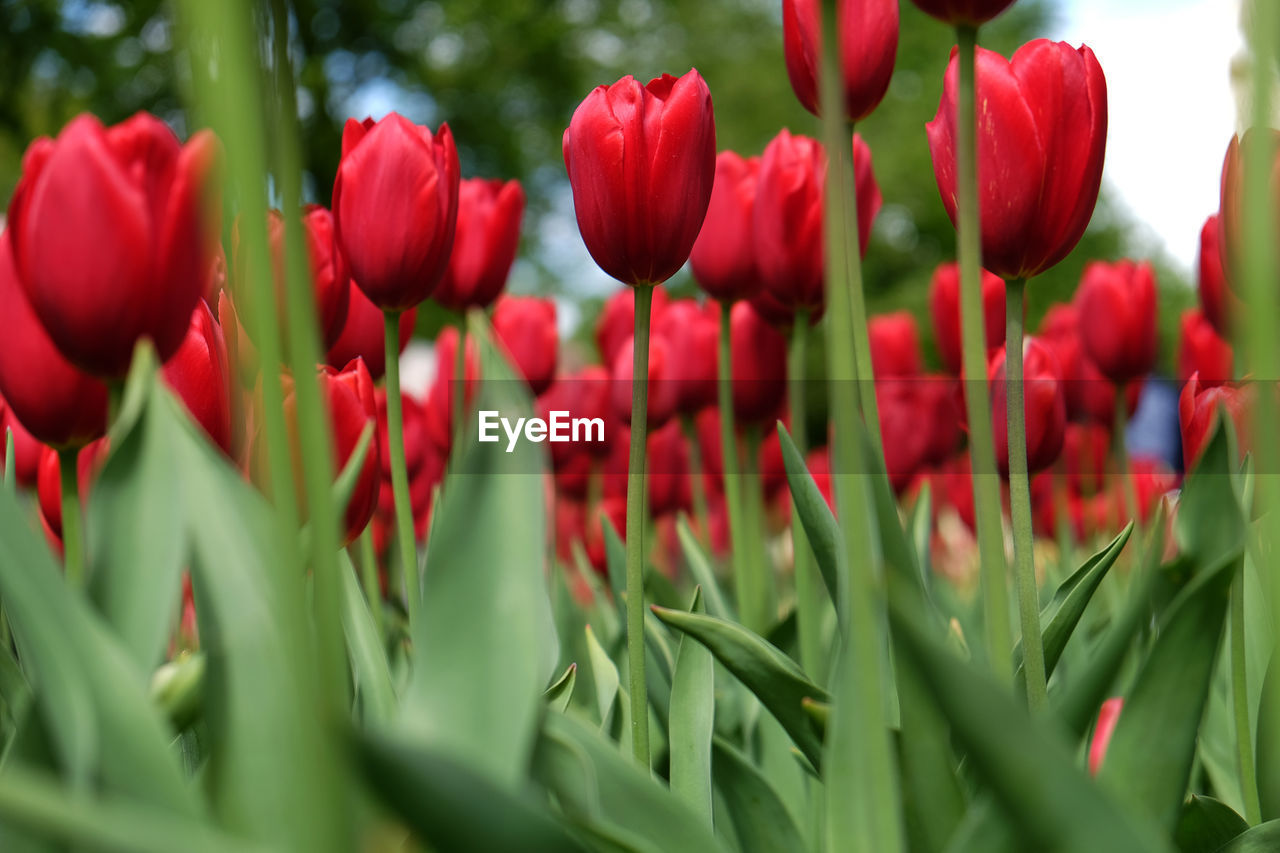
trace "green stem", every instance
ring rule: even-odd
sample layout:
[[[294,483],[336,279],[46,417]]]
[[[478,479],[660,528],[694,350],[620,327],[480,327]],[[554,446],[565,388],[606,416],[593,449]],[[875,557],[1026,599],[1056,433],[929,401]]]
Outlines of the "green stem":
[[[964,375],[977,541],[979,550],[983,611],[989,663],[998,678],[1012,684],[1012,631],[1009,611],[998,475],[996,471],[987,370],[986,347],[981,291],[981,249],[976,167],[975,72],[976,28],[957,25],[958,59],[958,97],[956,121],[957,196],[957,245],[961,284],[962,359]]]
[[[654,287],[637,285],[634,289],[635,307],[631,420],[626,515],[626,614],[633,753],[637,762],[647,769],[649,765],[648,700],[644,670],[645,664],[643,568],[644,560],[645,474],[647,430],[648,358],[651,306]]]
[[[10,494],[16,493],[16,465],[13,433],[10,428],[6,428],[5,433],[4,477],[3,478],[4,486]]]
[[[846,248],[848,307],[853,338],[853,367],[858,386],[860,405],[867,432],[877,453],[884,455],[875,386],[874,369],[871,354],[863,282],[857,199],[856,168],[852,158],[852,142],[856,129],[852,122],[848,126],[847,138],[839,142],[839,156],[846,161],[848,169],[847,204],[845,208],[843,237]]]
[[[1130,463],[1127,447],[1127,426],[1128,418],[1126,385],[1121,384],[1116,387],[1116,404],[1113,435],[1114,451],[1118,470],[1123,484],[1126,512],[1133,521],[1134,529],[1132,538],[1135,544],[1135,552],[1137,564],[1141,564],[1144,544],[1142,523],[1135,478]]]
[[[404,580],[410,628],[415,625],[421,603],[412,511],[410,503],[404,441],[398,342],[399,313],[388,311],[384,313],[386,360],[386,387],[388,430],[388,444],[397,527],[400,565]],[[456,444],[455,451],[461,451]]]
[[[744,524],[742,505],[742,488],[737,450],[732,378],[732,348],[731,327],[732,301],[726,299],[722,304],[719,334],[718,372],[718,402],[721,438],[722,464],[726,510],[728,516],[731,551],[730,561],[733,573],[739,619],[746,625],[753,608],[746,555],[747,551],[743,544]]]
[[[1046,676],[1039,615],[1039,593],[1035,574],[1029,480],[1026,443],[1023,359],[1023,314],[1025,280],[1015,279],[1007,283],[1006,306],[1006,373],[1010,506],[1013,531],[1015,568],[1022,635],[1023,666],[1025,674],[1028,705],[1033,714],[1047,709]]]
[[[81,588],[84,584],[84,548],[82,526],[82,513],[79,492],[77,459],[79,448],[63,448],[58,451],[61,491],[62,534],[65,572],[68,583],[74,588]]]
[[[456,454],[451,454],[455,467],[461,455],[461,447],[465,432],[465,367],[467,334],[465,313],[458,326],[458,341],[453,365],[452,402],[452,421],[450,425],[453,447],[458,450]]]
[[[822,605],[820,581],[798,509],[793,498],[791,522],[796,599],[797,628],[799,637],[801,664],[810,677],[821,683],[828,676],[822,641]],[[800,310],[795,314],[788,360],[788,390],[791,420],[791,437],[802,455],[807,452],[807,420],[805,386],[809,316],[807,311]]]
[[[383,623],[384,614],[378,563],[372,535],[372,525],[368,525],[359,538],[359,563],[364,590],[374,621],[379,638],[385,639]]]
[[[692,416],[684,415],[682,419],[682,429],[686,439],[689,456],[689,468],[694,516],[697,522],[700,537],[709,547],[711,540],[708,505],[703,474],[703,463],[695,420]]]
[[[1236,578],[1231,588],[1230,607],[1230,651],[1233,709],[1238,764],[1246,819],[1251,826],[1261,823],[1261,809],[1255,767],[1248,701],[1243,587],[1245,578],[1241,572]]]
[[[744,443],[745,465],[741,482],[742,488],[743,513],[746,520],[743,542],[746,549],[752,600],[754,609],[751,622],[744,621],[745,625],[758,633],[764,634],[772,628],[777,618],[777,592],[774,574],[768,555],[763,482],[759,463],[762,443],[761,429],[757,423],[744,426]]]

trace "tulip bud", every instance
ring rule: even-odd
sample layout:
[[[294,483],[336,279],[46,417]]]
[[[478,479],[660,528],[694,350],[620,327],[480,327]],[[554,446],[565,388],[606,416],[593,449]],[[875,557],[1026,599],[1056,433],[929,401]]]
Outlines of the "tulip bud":
[[[1094,262],[1087,265],[1074,300],[1078,311],[1080,336],[1085,354],[1107,378],[1118,384],[1142,377],[1153,368],[1156,351],[1156,285],[1153,271],[1149,263],[1137,264],[1126,260],[1113,264]]]
[[[958,375],[962,368],[962,345],[959,289],[960,285],[959,267],[957,263],[951,262],[937,266],[930,282],[929,305],[937,349],[944,368],[953,375]],[[988,357],[1005,342],[1005,281],[984,269],[981,278],[982,301],[986,350]]]
[[[232,455],[231,377],[223,331],[214,318],[209,306],[201,299],[191,317],[187,336],[173,357],[163,366],[162,374],[166,383],[182,401],[196,422],[215,445],[228,455]]]
[[[1022,46],[1009,62],[995,52],[976,48],[977,99],[982,115],[977,124],[977,173],[983,265],[1006,279],[1033,277],[1061,261],[1079,241],[1093,212],[1101,181],[1107,122],[1106,83],[1092,50],[1039,39]],[[956,222],[956,174],[955,125],[958,88],[958,58],[953,50],[937,115],[927,126],[936,179],[947,214]]]
[[[897,0],[841,0],[837,14],[846,117],[851,121],[859,121],[869,116],[884,97],[891,79],[898,43],[899,13]],[[786,66],[791,85],[801,104],[814,115],[819,115],[817,79],[820,73],[821,26],[819,0],[783,0],[783,25]]]
[[[503,289],[518,250],[521,222],[525,205],[525,194],[519,182],[473,178],[460,181],[458,197],[457,226],[452,250],[442,279],[431,295],[436,302],[453,310],[461,311],[471,308],[486,308],[494,302]]]
[[[325,359],[329,366],[340,369],[355,358],[362,359],[374,380],[378,381],[384,376],[386,369],[385,336],[385,322],[383,312],[373,304],[353,280],[349,285],[349,304],[346,321],[338,338],[329,348]],[[417,316],[417,308],[410,308],[399,316],[399,349],[402,353],[413,336]]]
[[[1023,384],[1027,462],[1027,471],[1031,473],[1047,468],[1057,459],[1063,445],[1066,421],[1066,405],[1059,366],[1051,349],[1035,338],[1027,338],[1024,342]],[[992,386],[993,421],[997,461],[1002,475],[1007,476],[1009,469],[1009,449],[1007,423],[1007,404],[1008,394],[1005,353],[1003,349],[996,354],[989,368],[989,380]]]
[[[750,303],[740,302],[733,305],[730,316],[732,344],[732,388],[735,419],[739,425],[744,425],[769,421],[776,416],[785,398],[787,346],[784,336],[759,315]]]
[[[1123,706],[1124,698],[1114,697],[1103,702],[1094,729],[1089,751],[1089,767],[1091,775],[1097,776],[1103,764],[1109,743]]]
[[[1234,425],[1241,453],[1248,444],[1249,427],[1253,403],[1252,386],[1234,386],[1226,384],[1206,386],[1194,372],[1184,385],[1179,398],[1179,423],[1183,448],[1184,470],[1191,472],[1208,442],[1220,408],[1224,408]]]
[[[708,208],[715,171],[715,132],[711,95],[695,68],[679,78],[664,75],[643,86],[629,75],[610,86],[599,86],[577,107],[563,138],[563,150],[579,228],[590,255],[605,272],[630,286],[651,286],[668,280],[687,260]]]
[[[717,155],[714,182],[706,216],[690,256],[693,276],[706,292],[716,299],[729,301],[752,298],[760,289],[760,278],[756,262],[752,223],[760,166],[760,157],[744,158],[732,151],[724,151]]]
[[[219,217],[203,209],[217,155],[217,143],[209,131],[198,132],[183,147],[165,123],[143,112],[122,123],[105,129],[93,115],[83,114],[67,124],[55,141],[40,138],[28,149],[9,210],[14,262],[27,299],[57,349],[78,368],[102,378],[122,378],[127,371],[138,339],[151,338],[162,362],[179,347],[212,265]]]
[[[966,25],[975,27],[992,19],[1013,4],[1014,0],[913,0],[916,6],[929,15],[951,25]]]
[[[635,309],[634,292],[629,288],[617,292],[606,301],[597,319],[595,331],[595,337],[603,365],[612,365],[620,349],[634,334]],[[668,302],[666,291],[660,288],[655,288],[651,308],[651,328],[658,328]]]
[[[43,446],[16,418],[0,395],[0,467],[7,478],[11,468],[19,486],[29,487],[36,484],[39,462]],[[14,451],[12,459],[7,456],[5,433],[12,433]]]
[[[1244,282],[1245,220],[1248,215],[1243,208],[1245,171],[1255,146],[1265,146],[1269,152],[1265,155],[1272,165],[1267,183],[1276,231],[1274,239],[1280,244],[1280,130],[1251,128],[1241,137],[1233,137],[1226,153],[1222,170],[1219,219],[1219,246],[1227,283],[1237,296],[1244,296]]]
[[[1227,336],[1229,318],[1239,313],[1240,303],[1227,287],[1219,243],[1220,228],[1218,214],[1209,216],[1201,230],[1198,260],[1198,291],[1200,304],[1205,316],[1221,336]]]
[[[554,378],[558,354],[558,334],[555,302],[549,299],[505,296],[497,302],[492,319],[495,334],[510,355],[514,365],[525,379],[536,396],[548,388]]]
[[[1189,309],[1182,314],[1180,343],[1178,353],[1178,378],[1185,383],[1192,374],[1199,374],[1201,385],[1210,386],[1224,383],[1232,379],[1234,370],[1233,352],[1230,344],[1221,338],[1203,312],[1197,309]]]
[[[915,318],[908,311],[899,311],[888,314],[872,317],[868,323],[868,331],[873,369],[876,377],[911,377],[919,375],[924,370]]]
[[[3,319],[3,343],[0,347],[0,393],[6,400],[9,414],[38,441],[55,446],[75,446],[85,444],[106,433],[108,393],[105,385],[69,363],[58,350],[33,312],[17,276],[13,262],[9,231],[0,235],[0,315]]]
[[[717,303],[708,303],[702,306],[690,299],[681,299],[671,303],[663,312],[659,333],[666,339],[669,358],[667,378],[674,386],[677,410],[682,414],[691,415],[717,401],[719,310]]]
[[[446,123],[434,134],[393,111],[380,121],[348,119],[344,129],[341,156],[333,191],[333,212],[338,240],[357,284],[380,310],[401,310],[415,307],[432,292],[443,274],[453,246],[459,198],[459,166],[454,140]]]

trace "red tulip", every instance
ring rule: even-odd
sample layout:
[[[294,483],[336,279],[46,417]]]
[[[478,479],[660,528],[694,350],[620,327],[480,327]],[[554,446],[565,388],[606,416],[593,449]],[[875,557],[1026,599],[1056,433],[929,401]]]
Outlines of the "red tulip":
[[[831,511],[836,513],[836,506],[831,475],[831,455],[828,447],[824,446],[810,451],[806,458],[806,464],[819,490]]]
[[[872,317],[868,323],[868,330],[873,368],[876,378],[916,376],[922,372],[923,366],[915,318],[908,311],[898,311],[888,314]]]
[[[596,321],[595,337],[603,365],[612,365],[620,349],[634,334],[635,309],[634,292],[629,288],[617,292],[606,301]],[[651,328],[659,328],[662,314],[668,302],[666,291],[660,288],[655,288],[651,308]]]
[[[31,309],[14,269],[9,233],[0,234],[0,315],[3,319],[3,342],[0,346],[0,394],[5,398],[10,415],[40,442],[56,446],[86,444],[106,432],[108,393],[105,385],[72,365],[62,356]]]
[[[1226,153],[1222,170],[1219,220],[1219,248],[1228,286],[1239,296],[1244,296],[1243,264],[1245,244],[1244,173],[1255,146],[1267,146],[1267,157],[1272,163],[1268,184],[1271,196],[1272,214],[1275,218],[1275,241],[1280,244],[1280,130],[1271,129],[1261,130],[1251,128],[1242,137],[1233,137]]]
[[[214,255],[202,294],[205,299],[211,306],[216,305],[219,293],[227,287],[227,260],[225,252],[220,242],[215,245]]]
[[[897,0],[841,0],[837,14],[846,117],[852,122],[868,117],[884,97],[891,79],[898,43],[899,10]],[[792,88],[803,106],[814,115],[819,115],[818,93],[816,81],[820,73],[821,24],[818,0],[783,0],[783,24],[786,65]]]
[[[1125,260],[1113,264],[1094,262],[1087,265],[1074,300],[1078,311],[1080,336],[1085,354],[1107,378],[1118,384],[1142,377],[1153,368],[1156,352],[1156,285],[1154,273],[1149,263],[1138,263]]]
[[[406,470],[409,483],[410,510],[413,517],[415,536],[419,543],[425,542],[430,517],[432,491],[443,479],[446,462],[443,454],[429,438],[426,412],[422,405],[410,395],[402,394],[402,416],[406,457]],[[379,389],[376,394],[378,413],[378,447],[381,464],[379,486],[374,520],[375,530],[383,531],[374,537],[384,539],[382,546],[375,549],[380,553],[393,536],[396,522],[394,495],[392,486],[385,389]]]
[[[44,446],[38,463],[37,484],[37,497],[43,525],[53,543],[60,547],[62,539],[62,494],[60,461],[59,454],[52,447]],[[106,460],[109,448],[107,439],[101,438],[86,445],[77,452],[76,460],[78,492],[82,506],[86,503],[92,482]]]
[[[923,466],[930,452],[931,436],[930,430],[923,427],[932,413],[922,406],[922,397],[918,392],[921,380],[913,378],[876,381],[876,395],[880,427],[883,438],[886,471],[895,493],[902,494]]]
[[[459,167],[454,140],[446,123],[435,133],[393,112],[380,121],[348,119],[344,129],[341,156],[333,191],[333,211],[338,239],[357,284],[375,305],[384,310],[402,310],[416,306],[432,292],[443,274],[453,246],[459,198]]]
[[[497,301],[492,320],[495,334],[510,355],[514,365],[526,380],[535,396],[548,388],[554,378],[558,354],[558,336],[556,306],[553,300],[527,296],[521,297],[506,296]]]
[[[1218,214],[1209,216],[1201,230],[1198,260],[1198,291],[1200,304],[1205,316],[1222,337],[1227,335],[1229,317],[1237,314],[1240,308],[1239,300],[1227,288],[1219,242],[1220,225]]]
[[[740,425],[769,422],[778,414],[786,394],[786,371],[787,343],[784,336],[759,315],[750,303],[740,302],[733,305],[731,312],[733,403],[736,422]]]
[[[669,358],[667,380],[674,384],[677,411],[690,416],[705,407],[717,403],[719,307],[714,301],[701,306],[691,298],[672,301],[664,310],[658,332],[666,339]]]
[[[121,378],[127,371],[138,339],[151,338],[162,361],[171,356],[184,338],[191,312],[205,285],[213,261],[219,216],[203,210],[217,155],[217,142],[209,131],[197,132],[183,147],[165,123],[145,112],[107,129],[93,115],[83,114],[68,124],[54,142],[41,137],[29,147],[9,211],[15,268],[31,306],[60,353],[83,371],[106,378]]]
[[[1072,494],[1086,496],[1094,494],[1104,488],[1111,446],[1111,430],[1105,425],[1094,423],[1068,423],[1064,432],[1063,459],[1067,484]]]
[[[1099,772],[1103,764],[1110,740],[1123,707],[1124,698],[1115,697],[1105,700],[1101,707],[1095,727],[1089,751],[1089,767],[1091,775],[1096,776]]]
[[[1138,457],[1131,461],[1131,475],[1134,481],[1139,517],[1145,523],[1151,519],[1160,498],[1178,486],[1178,477],[1163,460],[1149,457]],[[1123,517],[1119,524],[1125,523]]]
[[[1051,348],[1035,338],[1027,338],[1024,342],[1023,383],[1027,461],[1027,471],[1033,473],[1048,467],[1057,459],[1063,446],[1066,421],[1066,404],[1059,366]],[[989,367],[989,380],[992,385],[992,398],[996,456],[1001,473],[1007,476],[1009,469],[1009,451],[1007,421],[1007,390],[1005,353],[1003,349],[996,354]]]
[[[549,419],[551,411],[565,411],[575,418],[598,419],[608,424],[612,417],[611,384],[609,374],[602,366],[590,365],[572,374],[559,377],[550,387],[537,398],[538,415]],[[579,457],[585,457],[587,461],[583,474],[590,470],[590,460],[608,456],[610,431],[606,428],[603,442],[582,440],[575,442],[559,442],[550,444],[550,452],[553,464],[559,470]]]
[[[436,375],[427,397],[426,408],[428,434],[437,447],[446,454],[451,450],[456,426],[454,419],[455,379],[457,375],[457,357],[459,341],[458,329],[446,326],[440,333],[435,344],[436,360]],[[463,387],[463,399],[465,406],[469,407],[474,398],[480,376],[479,356],[474,340],[468,334],[464,346]]]
[[[165,381],[182,401],[194,419],[214,444],[230,457],[232,450],[231,376],[223,330],[217,323],[208,305],[201,298],[192,314],[187,336],[173,357],[163,366],[162,373]]]
[[[962,349],[958,263],[950,262],[939,265],[935,270],[930,283],[929,305],[936,344],[944,369],[957,376],[962,368]],[[986,351],[988,357],[1005,342],[1005,287],[1003,279],[983,269],[981,285]]]
[[[940,465],[950,459],[960,445],[963,433],[963,398],[958,392],[957,381],[950,377],[939,375],[922,376],[914,382],[922,425],[928,438],[923,462],[927,465]]]
[[[683,510],[688,511],[692,505],[689,455],[688,448],[680,423],[672,419],[664,426],[653,431],[648,437],[647,460],[647,488],[651,515],[656,518]]]
[[[1209,386],[1229,381],[1233,378],[1233,352],[1229,343],[1221,338],[1203,312],[1198,309],[1189,309],[1183,313],[1181,320],[1181,334],[1178,355],[1178,376],[1181,381],[1187,381],[1192,374],[1199,373],[1201,384]]]
[[[916,6],[926,13],[948,24],[976,26],[985,23],[998,15],[1013,4],[1014,0],[913,0]]]
[[[347,317],[340,336],[329,348],[325,360],[332,367],[340,369],[355,358],[362,358],[375,382],[383,377],[386,370],[385,337],[385,322],[383,312],[373,304],[353,280],[349,285],[349,304]],[[400,353],[412,339],[417,317],[417,308],[411,308],[400,314],[398,331]]]
[[[1083,422],[1090,421],[1110,426],[1115,420],[1117,387],[1104,376],[1083,351],[1079,333],[1079,315],[1073,305],[1053,305],[1042,320],[1039,334],[1042,340],[1055,351],[1064,381],[1068,415],[1072,421]],[[1130,417],[1135,412],[1142,385],[1139,381],[1131,381],[1125,387],[1126,411]]]
[[[474,178],[461,180],[458,196],[457,228],[452,251],[443,277],[431,296],[437,303],[454,310],[487,307],[495,301],[505,284],[518,250],[521,222],[525,205],[525,194],[519,182]]]
[[[604,523],[606,518],[623,541],[626,536],[626,497],[607,497],[599,502],[589,512],[589,517],[585,525],[584,536],[584,547],[590,563],[597,572],[603,576],[607,575],[607,558],[604,534]]]
[[[1179,419],[1185,471],[1192,470],[1208,442],[1220,408],[1224,408],[1233,423],[1241,450],[1248,445],[1248,438],[1253,399],[1252,386],[1234,386],[1226,384],[1207,387],[1194,372],[1183,387],[1179,399]]]
[[[723,151],[717,156],[714,183],[706,216],[690,256],[693,276],[705,291],[716,299],[724,300],[749,299],[760,290],[760,278],[756,262],[752,223],[760,166],[760,157],[744,158],[732,151]]]
[[[977,93],[980,115],[977,125],[977,169],[983,266],[1006,279],[1031,277],[1059,263],[1079,241],[1095,207],[1101,180],[1107,123],[1106,83],[1092,50],[1037,39],[1016,51],[1011,62],[991,50],[976,49]],[[949,216],[956,222],[955,118],[958,84],[957,55],[953,50],[937,115],[927,128],[938,187]]]
[[[18,421],[16,416],[9,408],[2,397],[0,397],[0,463],[5,475],[12,469],[17,483],[22,486],[29,487],[35,485],[43,445]],[[12,433],[14,450],[13,458],[7,458],[5,449],[6,433]]]
[[[784,129],[767,145],[761,164],[753,222],[753,230],[758,268],[766,291],[789,310],[805,309],[815,313],[824,303],[823,281],[824,267],[823,214],[826,159],[822,146],[816,140],[791,133]],[[864,255],[869,242],[871,225],[883,201],[872,170],[870,150],[858,135],[853,138],[853,159],[858,195],[858,220],[860,248]]]
[[[643,86],[629,75],[610,86],[599,86],[577,107],[563,138],[563,151],[579,228],[590,254],[605,272],[630,286],[659,284],[672,276],[687,260],[708,208],[715,171],[715,132],[711,95],[695,68],[678,79],[666,74]]]
[[[648,377],[647,422],[649,429],[658,429],[675,415],[677,399],[677,384],[671,381],[670,373],[672,369],[668,343],[661,334],[651,334],[649,342],[647,371]],[[628,339],[619,351],[613,363],[611,388],[613,412],[622,424],[631,425],[634,338]]]

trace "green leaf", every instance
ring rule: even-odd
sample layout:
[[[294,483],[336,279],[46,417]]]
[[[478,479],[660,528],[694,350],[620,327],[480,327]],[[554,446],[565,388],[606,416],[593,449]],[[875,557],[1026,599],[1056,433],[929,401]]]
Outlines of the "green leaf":
[[[676,796],[620,752],[617,746],[586,724],[567,715],[548,712],[534,755],[534,776],[553,794],[572,825],[595,836],[612,840],[609,849],[633,849],[649,851],[715,851],[724,849],[702,818]]]
[[[1280,848],[1280,820],[1272,820],[1254,827],[1240,835],[1219,849],[1216,853],[1271,853]]]
[[[1256,766],[1261,812],[1264,820],[1280,820],[1280,755],[1275,754],[1276,745],[1280,743],[1280,733],[1275,730],[1280,724],[1280,709],[1277,702],[1277,686],[1275,679],[1280,678],[1280,656],[1273,652],[1264,679],[1257,720],[1256,755]]]
[[[1202,565],[1207,565],[1221,555],[1243,549],[1247,528],[1245,519],[1233,481],[1235,476],[1235,458],[1229,428],[1219,416],[1217,426],[1197,465],[1187,477],[1180,496],[1175,526],[1175,536],[1182,555],[1199,559]]]
[[[664,622],[700,642],[755,695],[777,720],[815,768],[820,768],[822,744],[801,702],[808,697],[828,704],[832,700],[826,691],[809,681],[798,664],[762,638],[738,624],[709,616],[655,607],[651,610]]]
[[[625,544],[612,522],[605,514],[601,514],[601,525],[606,548],[606,567],[609,584],[614,600],[620,610],[623,606],[623,602],[626,588],[625,574],[626,564]]]
[[[349,660],[362,719],[367,723],[386,723],[393,719],[397,706],[397,700],[384,647],[371,613],[356,576],[356,571],[345,550],[338,554],[342,619]]]
[[[682,512],[677,521],[677,534],[685,559],[686,564],[695,584],[702,587],[707,614],[721,618],[733,619],[733,612],[719,585],[717,577],[709,559],[690,528],[687,517]]]
[[[839,578],[844,571],[841,567],[842,553],[840,528],[831,510],[808,469],[806,462],[783,424],[779,421],[777,428],[789,486],[796,510],[823,580],[833,601],[839,601]]]
[[[670,783],[672,791],[704,818],[708,826],[712,827],[711,745],[715,712],[714,679],[714,658],[708,650],[689,636],[683,636],[679,644],[671,692],[669,722]],[[696,587],[689,611],[694,614],[704,612],[701,587]]]
[[[1165,619],[1155,643],[1126,698],[1124,708],[1114,729],[1099,778],[1129,809],[1150,818],[1170,833],[1174,830],[1192,770],[1198,730],[1204,711],[1228,609],[1228,589],[1243,556],[1239,553],[1226,555],[1216,566],[1202,573],[1183,591]]]
[[[337,516],[341,518],[344,514],[353,494],[364,464],[365,459],[372,445],[375,429],[374,423],[370,422],[366,425],[346,462],[339,473],[332,487],[333,503]]]
[[[548,687],[543,696],[549,707],[561,712],[566,711],[572,698],[577,676],[577,663],[571,663],[562,675]]]
[[[1206,796],[1192,795],[1182,807],[1174,837],[1174,841],[1180,853],[1214,853],[1249,828],[1247,822],[1234,811],[1218,800]]]
[[[601,730],[611,734],[616,741],[629,728],[621,718],[629,712],[629,703],[619,701],[621,691],[619,674],[615,665],[588,624],[585,629],[586,640],[593,679],[596,689],[596,707]]]
[[[918,628],[900,605],[891,607],[890,613],[898,649],[908,664],[918,670],[919,680],[940,712],[950,723],[954,737],[964,748],[973,769],[993,793],[1023,835],[1024,848],[1093,853],[1099,850],[1160,851],[1168,848],[1150,826],[1129,820],[1076,766],[1072,755],[1060,738],[1044,727],[1044,720],[1032,720],[1008,690],[968,662],[961,661]]]
[[[933,528],[933,497],[930,483],[925,481],[911,510],[906,526],[911,544],[918,561],[922,580],[927,586],[930,573],[929,559],[931,548],[931,539]]]
[[[743,853],[773,853],[777,851],[798,851],[806,849],[806,844],[790,812],[764,775],[739,751],[722,738],[716,737],[713,744],[715,784],[725,801]]]
[[[423,739],[423,745],[438,748],[512,789],[525,777],[542,707],[541,694],[555,671],[559,651],[544,570],[548,549],[543,482],[546,461],[542,446],[523,441],[509,454],[501,443],[466,442],[445,483],[428,552],[421,615],[414,628],[414,672],[401,706],[401,725]],[[477,409],[501,411],[507,417],[532,414],[526,384],[516,380],[492,344],[482,319],[471,323],[471,335],[479,341],[483,381],[477,391]]]
[[[488,777],[442,751],[383,734],[356,731],[354,735],[357,755],[371,789],[434,851],[468,853],[475,850],[561,851],[581,851],[587,849],[565,828],[548,815],[545,807],[490,781]]]

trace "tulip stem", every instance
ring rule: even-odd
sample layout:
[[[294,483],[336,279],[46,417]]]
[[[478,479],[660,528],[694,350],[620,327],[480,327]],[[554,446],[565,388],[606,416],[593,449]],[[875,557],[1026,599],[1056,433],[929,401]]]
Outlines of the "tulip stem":
[[[764,491],[759,463],[762,443],[761,431],[758,424],[746,424],[744,428],[744,465],[741,483],[745,522],[743,543],[747,550],[748,557],[751,610],[748,615],[740,614],[743,624],[757,633],[764,634],[772,628],[777,619],[776,585],[773,572],[768,559],[764,509]]]
[[[466,405],[465,384],[465,365],[467,332],[465,314],[458,324],[458,340],[453,367],[453,382],[451,387],[452,399],[452,423],[450,424],[452,444],[454,448],[460,448],[465,434],[465,409]],[[459,449],[459,456],[454,457],[454,470],[460,455]]]
[[[708,504],[703,475],[703,462],[695,420],[691,415],[683,415],[682,420],[682,427],[689,451],[689,466],[694,516],[697,522],[700,537],[710,548],[711,540]]]
[[[399,312],[384,311],[384,332],[386,360],[386,389],[388,432],[388,443],[399,548],[400,565],[404,581],[410,629],[415,625],[420,605],[420,592],[413,519],[409,496],[404,440],[399,357]]]
[[[1136,549],[1136,564],[1141,565],[1143,546],[1141,513],[1136,488],[1136,482],[1130,463],[1127,447],[1127,425],[1128,419],[1127,386],[1122,383],[1116,386],[1116,401],[1113,438],[1115,457],[1119,475],[1122,479],[1126,511],[1134,523],[1133,539]]]
[[[5,489],[10,494],[16,493],[16,466],[14,440],[12,429],[6,426],[5,433],[4,473],[3,480]]]
[[[733,392],[731,315],[733,304],[732,300],[723,300],[720,320],[718,364],[718,400],[724,493],[729,524],[731,563],[733,573],[739,619],[746,625],[752,608],[748,578],[749,574],[746,558],[747,550],[743,544],[742,492],[737,449]]]
[[[647,770],[649,766],[648,701],[644,669],[645,665],[643,572],[644,566],[644,525],[647,424],[648,364],[651,307],[654,286],[639,285],[634,288],[635,309],[633,351],[632,399],[626,513],[626,613],[630,703],[633,753],[637,761]]]
[[[821,683],[827,678],[825,656],[822,645],[821,608],[822,602],[820,585],[813,556],[793,496],[791,521],[797,625],[799,640],[801,664],[810,677]],[[789,398],[792,439],[803,458],[807,451],[807,420],[805,386],[809,313],[802,309],[796,312],[792,331],[788,361]]]
[[[855,126],[851,121],[848,126],[848,139],[839,146],[839,155],[847,164],[849,177],[846,213],[844,220],[844,240],[847,250],[846,254],[849,312],[853,338],[854,371],[858,386],[861,410],[869,438],[877,454],[884,455],[874,377],[874,367],[871,355],[863,282],[861,245],[858,216],[856,168],[852,152],[852,144],[855,134]]]
[[[1008,282],[1006,298],[1006,373],[1010,508],[1013,531],[1015,569],[1022,634],[1022,655],[1028,705],[1033,714],[1047,709],[1046,676],[1039,615],[1039,595],[1035,572],[1026,439],[1023,361],[1023,314],[1025,279],[1015,279]]]
[[[961,283],[960,296],[963,365],[976,530],[979,553],[983,611],[989,663],[998,678],[1012,684],[1012,631],[1009,610],[998,476],[996,470],[987,369],[986,348],[981,289],[981,249],[976,167],[975,73],[976,27],[961,25],[956,28],[958,47],[958,93],[956,123],[957,193],[957,249]]]
[[[84,585],[84,550],[81,507],[78,478],[78,448],[62,448],[58,452],[61,486],[61,522],[65,572],[67,580],[72,588],[79,589]]]
[[[359,539],[359,562],[364,590],[368,605],[371,611],[379,639],[385,641],[383,622],[383,606],[378,563],[372,535],[372,523],[365,528]]]
[[[1251,827],[1261,822],[1261,808],[1255,768],[1251,725],[1250,727],[1246,661],[1246,641],[1243,591],[1245,578],[1241,571],[1232,584],[1230,596],[1230,652],[1233,708],[1238,762],[1246,820]]]

